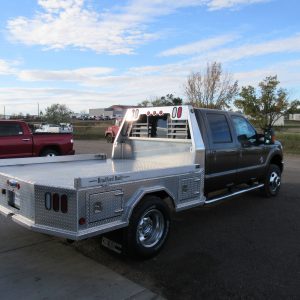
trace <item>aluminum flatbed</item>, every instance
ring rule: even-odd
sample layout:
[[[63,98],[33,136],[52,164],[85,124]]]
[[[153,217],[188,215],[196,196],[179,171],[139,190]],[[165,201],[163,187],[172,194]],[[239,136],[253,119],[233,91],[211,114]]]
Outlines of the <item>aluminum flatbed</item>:
[[[146,215],[141,219],[140,242],[146,241],[143,247],[153,253],[152,240],[157,240],[163,243],[169,229],[168,218],[163,219],[163,215],[168,216],[167,204],[177,211],[204,204],[205,198],[203,191],[204,179],[204,145],[195,115],[190,113],[190,107],[164,107],[152,112],[152,124],[145,122],[149,117],[147,108],[128,111],[113,146],[112,158],[108,160],[105,154],[13,159],[0,161],[0,213],[18,223],[32,230],[75,240],[83,239],[128,226],[132,223],[141,205],[147,204],[150,216]],[[157,207],[151,206],[154,202]]]
[[[0,173],[4,176],[6,175],[15,179],[34,184],[71,189],[76,188],[74,185],[74,181],[79,178],[83,180],[86,178],[99,177],[107,177],[115,175],[133,175],[134,173],[138,173],[142,176],[150,178],[159,174],[164,176],[170,173],[170,168],[174,167],[174,163],[170,163],[170,160],[147,160],[125,159],[127,160],[117,159],[116,160],[99,158],[99,155],[78,155],[64,161],[63,162],[64,157],[56,157],[48,158],[48,162],[40,162],[30,159],[13,159],[5,162],[10,164],[6,166],[5,163],[0,164]],[[143,175],[145,171],[149,175]],[[149,174],[149,171],[153,171],[154,173]]]

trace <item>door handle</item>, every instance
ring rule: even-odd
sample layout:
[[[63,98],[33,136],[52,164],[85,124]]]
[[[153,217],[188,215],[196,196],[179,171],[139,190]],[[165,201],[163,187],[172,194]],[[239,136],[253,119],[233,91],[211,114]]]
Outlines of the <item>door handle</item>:
[[[217,151],[215,150],[211,150],[211,154],[213,158],[214,161],[218,160],[217,159]]]
[[[22,139],[22,141],[30,141],[30,139],[29,138],[26,138]]]

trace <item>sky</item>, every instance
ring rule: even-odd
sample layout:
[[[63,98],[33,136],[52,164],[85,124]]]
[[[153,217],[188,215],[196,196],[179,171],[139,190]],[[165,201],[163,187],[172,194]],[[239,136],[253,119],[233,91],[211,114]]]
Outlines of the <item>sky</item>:
[[[6,114],[23,113],[37,114],[38,105],[42,111],[53,103],[65,104],[75,112],[88,111],[89,108],[101,108],[116,104],[133,105],[144,100],[171,94],[185,98],[184,86],[189,73],[203,70],[209,62],[216,61],[222,63],[224,69],[232,74],[234,79],[239,81],[239,86],[256,85],[267,76],[277,74],[281,86],[289,91],[290,99],[300,98],[300,1],[296,0],[91,0],[0,0],[0,115],[5,109]]]

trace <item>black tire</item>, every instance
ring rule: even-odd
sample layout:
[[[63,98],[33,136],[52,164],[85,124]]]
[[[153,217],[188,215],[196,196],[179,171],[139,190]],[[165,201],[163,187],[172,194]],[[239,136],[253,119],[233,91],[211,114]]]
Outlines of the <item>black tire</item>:
[[[156,255],[161,250],[167,239],[170,228],[170,210],[163,200],[155,196],[146,196],[143,200],[134,210],[131,217],[129,225],[125,232],[125,249],[126,253],[133,257],[146,258],[150,258]]]
[[[278,165],[272,164],[270,164],[266,176],[264,180],[264,186],[262,189],[263,192],[266,197],[271,197],[276,196],[279,192],[281,184],[281,171]]]
[[[113,134],[107,134],[105,138],[106,138],[107,143],[113,143],[114,139],[112,135]]]
[[[58,156],[59,154],[56,150],[50,149],[47,149],[43,150],[40,156],[45,156],[43,157],[48,156],[48,157],[51,156]]]

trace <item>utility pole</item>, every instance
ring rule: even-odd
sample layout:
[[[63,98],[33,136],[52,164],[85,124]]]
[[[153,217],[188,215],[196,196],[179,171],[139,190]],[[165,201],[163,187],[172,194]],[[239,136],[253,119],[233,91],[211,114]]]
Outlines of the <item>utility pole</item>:
[[[6,119],[6,115],[5,104],[4,107],[4,119]]]
[[[39,119],[40,115],[39,103],[37,103],[38,107],[38,117]]]

